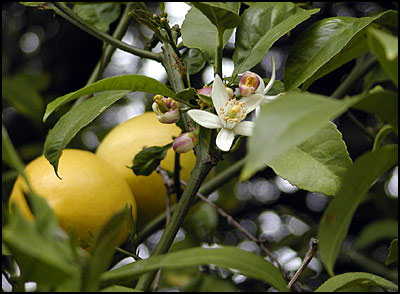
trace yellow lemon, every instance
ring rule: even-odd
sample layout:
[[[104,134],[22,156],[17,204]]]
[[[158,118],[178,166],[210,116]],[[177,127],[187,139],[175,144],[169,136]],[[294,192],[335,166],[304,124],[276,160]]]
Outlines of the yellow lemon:
[[[150,176],[136,176],[129,166],[132,166],[132,161],[135,155],[143,149],[143,147],[162,146],[172,142],[172,136],[178,136],[181,132],[180,128],[173,124],[162,124],[157,119],[155,113],[151,112],[146,112],[123,123],[117,126],[109,132],[99,145],[96,154],[116,168],[126,180],[134,193],[137,204],[138,211],[137,228],[141,228],[152,219],[166,209],[166,190],[161,176],[155,170]],[[184,181],[188,181],[195,162],[195,156],[193,151],[181,154],[180,159],[181,168],[180,176]],[[165,169],[173,171],[175,154],[172,148],[168,150],[165,160],[161,161],[161,166]]]
[[[30,162],[25,169],[25,173],[32,188],[38,196],[43,197],[57,216],[61,227],[68,232],[74,228],[77,237],[88,242],[93,243],[91,234],[96,237],[105,223],[116,213],[124,209],[127,204],[132,206],[132,214],[135,220],[137,216],[135,199],[127,183],[122,179],[117,171],[110,165],[91,152],[73,149],[64,149],[59,162],[58,173],[62,180],[56,176],[53,168],[43,155]],[[28,189],[25,181],[20,175],[14,185],[10,198],[10,207],[14,201],[27,219],[34,219],[22,192],[28,193]],[[129,233],[126,225],[117,243],[119,245],[125,241]]]

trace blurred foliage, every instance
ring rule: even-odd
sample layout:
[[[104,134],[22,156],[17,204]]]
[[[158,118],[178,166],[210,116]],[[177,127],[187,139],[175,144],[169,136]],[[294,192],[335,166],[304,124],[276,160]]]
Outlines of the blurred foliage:
[[[51,11],[24,6],[16,2],[2,2],[2,121],[17,151],[25,163],[42,154],[44,142],[49,131],[64,113],[70,109],[71,105],[62,106],[46,123],[42,123],[45,106],[55,98],[81,88],[85,85],[102,54],[102,42],[84,32]],[[310,193],[304,190],[290,189],[289,182],[284,186],[277,184],[281,180],[270,167],[257,172],[250,180],[243,183],[235,179],[219,188],[217,193],[212,195],[214,201],[229,213],[254,236],[260,237],[265,230],[261,216],[266,212],[274,212],[268,215],[275,221],[275,233],[268,240],[268,248],[276,253],[282,264],[294,273],[290,263],[305,255],[309,239],[317,234],[319,221],[329,201],[325,195],[316,196],[322,204],[318,210],[313,209],[306,203]],[[377,180],[354,214],[345,243],[352,251],[361,248],[361,257],[355,258],[349,255],[340,256],[335,266],[335,274],[353,271],[373,272],[379,268],[369,265],[376,263],[383,267],[388,256],[386,271],[397,272],[397,242],[388,242],[397,236],[394,227],[398,220],[398,205],[397,194],[389,189],[390,182],[398,179],[396,170],[392,169]],[[185,269],[162,271],[159,288],[169,288],[189,291],[265,291],[266,286],[264,282],[244,277],[209,266],[203,267],[200,275],[197,267]],[[173,245],[171,251],[214,243],[238,246],[247,238],[234,228],[211,207],[203,203],[199,203],[192,207],[181,231],[184,237]],[[282,80],[284,63],[295,40],[313,22],[332,16],[349,16],[362,17],[391,9],[397,10],[397,2],[298,2],[298,7],[320,8],[320,11],[279,39],[271,48],[271,52],[279,52],[277,63],[277,79]],[[126,119],[150,109],[152,95],[135,93],[117,102],[76,135],[67,146],[93,151],[109,129]],[[62,263],[67,262],[50,248],[59,247],[59,242],[45,236],[27,249],[19,249],[37,229],[37,224],[25,224],[21,217],[6,226],[6,235],[14,226],[25,232],[14,240],[15,248],[2,247],[3,274],[7,273],[8,280],[15,290],[24,290],[24,285],[18,282],[16,266],[10,254],[29,254],[28,262],[34,263],[43,248],[48,248],[48,258]],[[335,120],[353,160],[372,147],[373,141],[356,127],[352,119],[344,114]],[[355,65],[354,59],[314,82],[306,91],[330,96]],[[397,73],[376,65],[356,85],[350,94],[356,94],[378,85],[390,90],[397,90],[390,81]],[[146,74],[146,62],[138,58],[125,59],[119,55],[121,60],[112,59],[103,77],[125,74]],[[185,63],[190,65],[191,87],[200,88],[204,85],[207,68],[203,54],[194,49],[185,52]],[[3,226],[8,222],[8,199],[17,173],[6,165],[2,165],[2,213]],[[330,277],[317,260],[313,267],[302,276],[301,282],[314,290]],[[133,21],[126,36],[136,46],[145,48],[153,35],[143,26]],[[246,153],[245,138],[243,142],[238,142],[237,150],[224,158],[216,168],[217,173],[232,164]],[[374,115],[361,111],[351,111],[361,123],[371,130],[379,129],[382,125]],[[380,56],[385,49],[375,31],[371,32],[370,41]],[[114,16],[118,14],[120,5],[113,5],[112,15],[103,30],[112,32],[115,28]],[[267,62],[262,62],[252,69],[262,76],[270,76],[270,67]],[[259,244],[244,243],[245,250],[260,253]],[[307,224],[304,232],[298,234],[293,219]],[[69,252],[68,263],[75,258],[73,248],[63,243],[62,249]],[[151,13],[160,13],[158,3],[150,1],[147,5]],[[228,45],[224,51],[224,59],[232,61],[233,49]],[[150,237],[143,243],[151,252],[155,244]],[[165,70],[156,68],[161,82],[166,82]],[[49,273],[54,277],[54,287],[61,281],[56,270]],[[283,84],[277,80],[273,90],[280,94]],[[398,141],[393,133],[386,136],[387,142]],[[127,256],[118,252],[111,264]],[[254,3],[246,1],[241,8],[241,12]],[[77,260],[68,265],[73,275]],[[23,46],[29,41],[35,46],[28,50]],[[279,254],[281,249],[293,250],[288,254]],[[71,285],[60,284],[60,288],[71,289]],[[132,249],[132,244],[128,242],[122,248]],[[267,198],[265,191],[274,195],[274,198]],[[85,11],[85,15],[93,17],[92,11]],[[366,290],[357,284],[355,290]],[[32,264],[20,265],[21,269]]]

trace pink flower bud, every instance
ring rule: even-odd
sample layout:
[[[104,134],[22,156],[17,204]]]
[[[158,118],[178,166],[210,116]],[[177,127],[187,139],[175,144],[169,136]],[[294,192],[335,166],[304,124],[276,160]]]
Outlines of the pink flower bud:
[[[195,133],[193,132],[187,132],[189,133],[184,133],[177,137],[173,142],[173,148],[175,152],[180,153],[184,153],[188,152],[194,148],[194,147],[197,143],[197,137]]]
[[[212,92],[212,87],[210,86],[204,86],[202,89],[198,90],[198,93],[203,95],[208,96],[210,97]]]
[[[258,88],[260,84],[260,77],[256,74],[248,71],[244,73],[240,79],[239,84],[239,90],[242,95],[242,96],[246,97],[254,94]]]

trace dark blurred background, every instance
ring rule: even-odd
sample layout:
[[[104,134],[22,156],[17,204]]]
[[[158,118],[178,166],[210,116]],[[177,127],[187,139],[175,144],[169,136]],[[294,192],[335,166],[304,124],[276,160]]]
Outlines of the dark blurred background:
[[[20,87],[22,95],[31,97],[35,107],[27,107],[23,104],[17,105],[2,97],[2,122],[21,157],[27,163],[42,154],[44,141],[49,130],[73,104],[64,106],[43,124],[41,120],[46,105],[54,99],[84,86],[102,55],[102,42],[76,27],[52,11],[24,6],[16,2],[2,2],[2,88],[16,84]],[[274,251],[281,262],[289,270],[297,270],[308,247],[308,240],[317,234],[317,228],[324,209],[329,202],[329,197],[319,193],[312,193],[298,189],[266,168],[244,184],[233,180],[210,197],[228,211],[253,234],[268,241],[267,247]],[[263,60],[253,71],[264,77],[270,77],[270,55],[274,56],[277,68],[277,79],[282,80],[285,62],[291,46],[301,32],[312,23],[319,19],[335,16],[346,16],[361,17],[389,9],[397,9],[397,2],[304,2],[306,6],[322,10],[278,40]],[[350,252],[354,244],[353,240],[367,225],[379,220],[386,220],[397,230],[398,206],[398,171],[397,167],[376,183],[356,212],[345,244]],[[246,250],[261,253],[258,245],[249,241],[239,232],[234,229],[212,209],[205,205],[194,212],[181,231],[181,242],[194,239],[205,247],[217,243],[238,246]],[[75,137],[68,147],[94,151],[101,140],[111,128],[151,108],[151,95],[137,92],[129,95],[111,107]],[[104,72],[103,77],[127,74],[143,74],[167,83],[166,73],[162,66],[152,61],[144,60],[117,49]],[[374,267],[366,267],[376,263],[383,266],[387,254],[390,239],[382,238],[358,251],[360,255],[341,254],[334,272],[361,271],[373,272]],[[343,115],[334,121],[342,133],[352,159],[371,149],[373,141],[361,131],[347,115]],[[354,59],[313,84],[307,91],[330,96],[355,65]],[[152,35],[148,29],[133,21],[122,41],[144,48]],[[182,2],[167,2],[166,7],[171,25],[177,24],[181,25],[190,6]],[[314,288],[328,277],[318,259],[314,259],[309,274],[303,276],[303,282]],[[238,289],[253,291],[262,290],[263,283],[247,279],[237,273],[230,278]],[[6,204],[16,175],[2,164],[2,199]],[[207,65],[203,70],[191,77],[192,86],[199,88],[213,79],[213,69]],[[234,47],[234,33],[224,52],[223,74],[229,77],[233,70],[232,56]],[[353,115],[367,127],[374,128],[377,122],[373,116],[363,112],[353,110]],[[140,246],[142,257],[151,252],[159,237],[159,231]],[[237,152],[225,158],[225,164],[230,164],[244,153],[245,143]],[[365,80],[360,80],[350,94],[359,93],[365,88]],[[211,267],[205,270],[225,278],[229,273]],[[153,13],[159,13],[158,2],[146,2]],[[184,238],[192,228],[196,233],[194,237]],[[375,82],[390,87],[390,83],[383,79]],[[174,287],[164,276],[165,287]],[[110,26],[110,32],[114,30],[116,22]],[[364,257],[373,263],[362,262]],[[158,45],[153,51],[161,51]],[[242,10],[248,7],[242,4]]]

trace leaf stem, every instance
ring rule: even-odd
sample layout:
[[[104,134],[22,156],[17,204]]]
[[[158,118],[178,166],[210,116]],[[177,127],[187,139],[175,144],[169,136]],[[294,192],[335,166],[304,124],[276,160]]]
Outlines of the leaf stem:
[[[373,141],[375,138],[367,128],[355,117],[353,113],[349,110],[346,114],[365,135],[367,135],[367,137]]]
[[[375,261],[370,259],[364,255],[354,250],[351,250],[349,246],[343,246],[342,249],[342,253],[345,259],[347,259],[351,262],[355,263],[361,266],[372,273],[388,277],[389,278],[396,282],[398,282],[398,271],[396,270],[391,270],[383,265]]]
[[[57,2],[49,2],[49,7],[55,10],[55,12],[81,29],[92,35],[100,40],[116,47],[122,50],[141,57],[157,61],[161,61],[161,58],[159,54],[135,47],[127,44],[107,34],[102,32],[76,15],[74,12],[63,3]]]
[[[337,98],[341,98],[345,96],[363,76],[378,62],[375,56],[371,54],[367,54],[358,61],[350,73],[335,91],[331,95],[332,97]]]
[[[218,41],[216,49],[215,62],[215,73],[217,74],[223,79],[222,73],[222,69],[223,43],[223,31],[219,30],[217,35]]]

